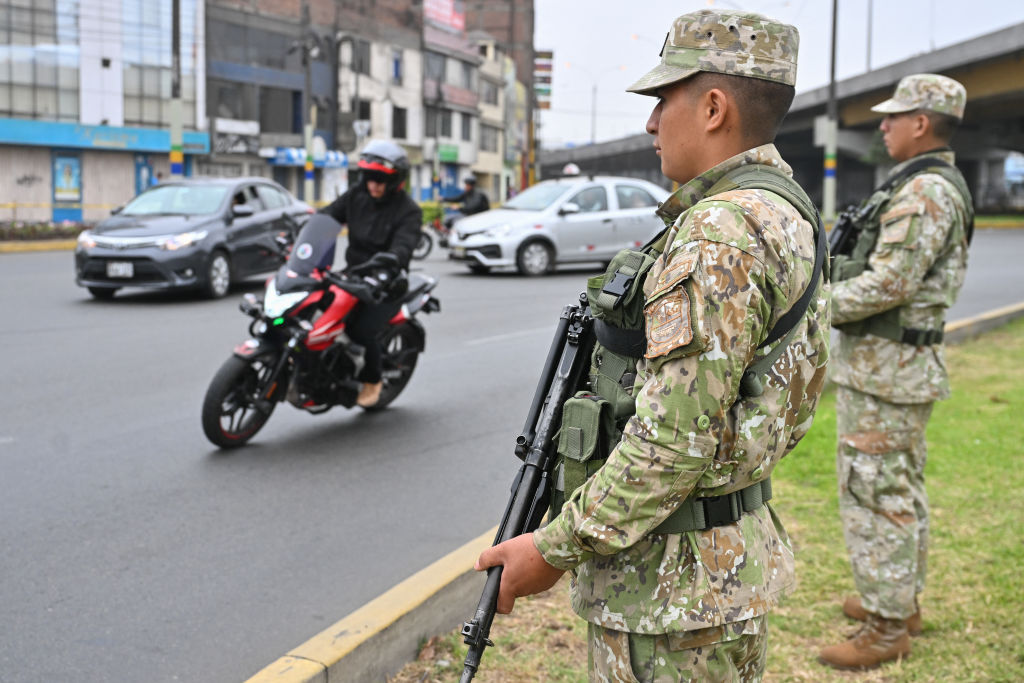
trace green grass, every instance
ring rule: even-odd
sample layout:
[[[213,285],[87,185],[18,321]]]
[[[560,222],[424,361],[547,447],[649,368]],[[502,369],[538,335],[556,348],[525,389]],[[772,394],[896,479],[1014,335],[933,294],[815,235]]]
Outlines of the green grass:
[[[937,404],[928,428],[929,458],[925,474],[932,508],[928,584],[922,596],[924,634],[914,639],[911,657],[865,673],[838,673],[817,663],[818,650],[844,639],[856,629],[838,609],[842,597],[854,591],[839,521],[835,475],[835,396],[827,390],[810,433],[774,472],[775,507],[794,541],[799,587],[770,617],[768,681],[1024,681],[1024,435],[1024,319],[962,345],[946,349],[953,385],[953,398]],[[575,682],[586,680],[585,624],[569,610],[565,579],[549,592],[518,602],[514,615],[497,617],[491,632],[497,647],[487,649],[477,680],[481,683],[531,681]],[[466,651],[456,632],[428,642],[420,657],[390,681],[400,683],[456,680]]]

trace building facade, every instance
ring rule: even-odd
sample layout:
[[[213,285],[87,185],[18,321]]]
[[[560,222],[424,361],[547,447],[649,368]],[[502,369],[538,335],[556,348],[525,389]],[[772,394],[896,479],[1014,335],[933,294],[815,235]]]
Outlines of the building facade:
[[[27,221],[96,221],[136,194],[169,173],[171,85],[173,77],[171,0],[7,0],[0,3],[0,198],[0,220]],[[203,0],[180,0],[180,80],[184,133],[184,174],[192,174],[196,157],[209,152],[209,135],[206,131],[204,9]]]

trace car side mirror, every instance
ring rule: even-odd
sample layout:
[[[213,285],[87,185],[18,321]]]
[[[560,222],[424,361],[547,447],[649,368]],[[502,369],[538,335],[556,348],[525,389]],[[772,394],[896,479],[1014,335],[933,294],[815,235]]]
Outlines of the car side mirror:
[[[124,205],[121,205],[116,207],[111,210],[111,215],[116,215],[120,213],[124,209]]]
[[[233,205],[232,210],[232,215],[236,217],[248,217],[254,215],[254,211],[252,207],[246,204],[240,205]]]
[[[563,204],[559,210],[559,215],[564,215],[580,213],[581,209],[579,205],[573,202],[568,202]]]

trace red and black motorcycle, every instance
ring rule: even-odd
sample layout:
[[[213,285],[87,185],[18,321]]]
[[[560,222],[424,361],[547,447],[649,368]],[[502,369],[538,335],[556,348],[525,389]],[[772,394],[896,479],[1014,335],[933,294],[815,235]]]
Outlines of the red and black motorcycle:
[[[336,406],[354,407],[362,383],[356,379],[364,365],[364,348],[351,340],[345,332],[347,321],[362,302],[395,306],[395,313],[381,337],[383,388],[378,403],[366,410],[380,410],[394,401],[408,383],[425,344],[425,332],[416,315],[440,310],[440,303],[431,293],[437,280],[421,274],[399,272],[393,255],[384,254],[339,274],[330,270],[340,225],[327,215],[316,214],[306,223],[290,248],[288,260],[267,283],[262,303],[254,294],[246,294],[239,308],[252,318],[250,338],[237,346],[212,379],[202,405],[202,426],[207,439],[221,448],[242,446],[264,426],[277,404],[284,401],[316,415]]]

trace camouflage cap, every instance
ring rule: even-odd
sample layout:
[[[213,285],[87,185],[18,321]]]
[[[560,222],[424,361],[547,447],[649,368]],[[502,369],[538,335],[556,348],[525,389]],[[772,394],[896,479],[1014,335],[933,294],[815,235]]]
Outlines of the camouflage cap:
[[[799,35],[796,28],[755,13],[704,10],[683,15],[675,19],[661,51],[661,63],[628,88],[629,92],[650,95],[657,89],[689,77],[699,72],[714,72],[762,79],[794,86],[796,80],[797,58]]]
[[[873,111],[886,114],[907,112],[921,109],[949,115],[959,119],[963,119],[966,97],[966,91],[963,85],[951,78],[936,74],[914,74],[900,79],[893,97],[871,108]]]

